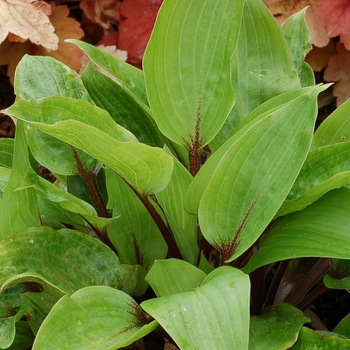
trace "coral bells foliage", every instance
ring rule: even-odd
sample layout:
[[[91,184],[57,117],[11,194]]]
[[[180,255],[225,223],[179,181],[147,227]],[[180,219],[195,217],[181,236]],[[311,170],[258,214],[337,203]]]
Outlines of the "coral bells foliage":
[[[128,62],[137,66],[141,66],[143,55],[155,22],[156,17],[163,0],[150,0],[146,1],[142,0],[127,0],[122,3],[119,10],[121,21],[119,27],[119,39],[118,46],[120,49],[128,51]]]

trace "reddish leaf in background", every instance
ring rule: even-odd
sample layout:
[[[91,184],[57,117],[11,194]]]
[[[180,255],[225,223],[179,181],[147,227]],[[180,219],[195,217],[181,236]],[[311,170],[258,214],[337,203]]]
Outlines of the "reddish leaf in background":
[[[350,88],[349,90],[350,82],[350,70],[347,68],[350,67],[350,52],[345,48],[343,44],[337,42],[336,48],[337,54],[331,57],[328,63],[328,67],[326,69],[324,73],[324,79],[327,81],[331,81],[336,82],[334,86],[333,94],[337,97],[337,106],[338,106],[350,98]]]
[[[119,34],[118,48],[128,52],[128,62],[136,66],[141,67],[142,58],[152,30],[158,11],[163,0],[125,0],[120,7],[119,10],[121,21],[118,28]]]
[[[346,48],[350,50],[350,0],[316,0],[321,6],[319,13],[319,23],[326,28],[327,32],[330,37],[334,37],[340,35],[340,40],[344,43]]]

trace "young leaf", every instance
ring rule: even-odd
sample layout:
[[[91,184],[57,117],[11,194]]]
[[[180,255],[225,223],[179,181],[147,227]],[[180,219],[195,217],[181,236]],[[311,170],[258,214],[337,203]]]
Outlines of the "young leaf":
[[[51,348],[54,343],[57,350],[62,350],[66,349],[75,350],[87,349],[112,350],[121,348],[133,343],[154,330],[159,324],[155,321],[148,323],[146,317],[137,303],[125,293],[107,286],[91,286],[80,289],[70,296],[64,296],[56,303],[40,328],[33,346],[33,350],[42,350]]]
[[[230,78],[230,58],[235,48],[241,23],[244,0],[223,0],[216,2],[205,0],[177,0],[164,2],[159,12],[155,26],[144,56],[144,69],[146,81],[147,94],[154,118],[163,134],[176,143],[184,146],[195,153],[211,141],[221,128],[234,103],[234,94],[232,90]]]
[[[350,260],[336,259],[331,259],[331,266],[329,274],[325,275],[323,280],[324,284],[327,288],[334,289],[343,289],[350,290]]]
[[[65,41],[76,45],[85,52],[85,53],[96,65],[104,70],[116,79],[124,89],[133,95],[140,105],[142,107],[147,109],[148,103],[143,72],[139,69],[132,66],[101,50],[94,46],[79,40],[71,39]]]
[[[295,71],[292,59],[287,44],[279,27],[274,19],[261,1],[253,0],[246,0],[243,13],[243,17],[241,29],[239,35],[237,46],[231,59],[232,70],[231,81],[236,98],[236,102],[225,123],[222,129],[216,138],[211,142],[210,146],[212,150],[218,149],[233,133],[235,129],[246,116],[257,107],[264,102],[280,94],[300,87],[300,81]]]
[[[298,334],[303,324],[310,321],[303,313],[303,312],[288,304],[279,303],[272,306],[267,309],[259,316],[252,316],[250,320],[249,350],[273,350],[288,349],[294,344],[298,337]]]
[[[238,270],[225,266],[217,269],[205,277],[201,285],[193,291],[174,294],[169,296],[152,299],[142,302],[141,307],[154,317],[167,332],[182,350],[199,349],[203,350],[222,349],[248,349],[249,327],[249,277]]]
[[[329,257],[343,259],[349,259],[350,253],[350,222],[349,218],[350,208],[350,190],[346,188],[340,188],[327,193],[317,201],[300,211],[285,216],[279,219],[265,234],[260,244],[260,248],[251,258],[243,270],[248,273],[261,266],[277,261],[301,257]]]
[[[223,261],[229,262],[236,258],[254,243],[269,223],[286,197],[300,170],[308,152],[313,134],[314,123],[317,113],[316,97],[321,88],[317,87],[312,91],[301,96],[272,113],[260,119],[255,119],[239,132],[240,137],[232,136],[236,141],[227,150],[220,161],[220,166],[214,171],[200,200],[199,207],[199,220],[203,234],[208,241],[221,252]]]
[[[154,291],[157,297],[169,296],[173,294],[185,292],[193,290],[201,284],[206,275],[203,271],[188,263],[182,260],[172,259],[165,260],[159,260],[155,261],[145,278]]]
[[[309,64],[305,62],[305,57],[308,52],[312,49],[310,42],[310,36],[305,20],[305,15],[307,8],[307,7],[300,11],[289,17],[283,25],[281,29],[283,34],[286,39],[290,51],[292,55],[294,66],[299,77],[301,82],[301,87],[307,86],[311,86],[315,84],[315,79],[313,71]]]
[[[40,221],[38,209],[37,196],[34,190],[30,188],[18,191],[14,191],[20,186],[21,182],[26,175],[30,168],[28,152],[28,148],[25,135],[25,124],[20,120],[17,125],[14,148],[14,153],[13,164],[11,174],[3,196],[0,203],[0,240],[5,237],[11,234],[28,228],[34,226],[40,225]]]

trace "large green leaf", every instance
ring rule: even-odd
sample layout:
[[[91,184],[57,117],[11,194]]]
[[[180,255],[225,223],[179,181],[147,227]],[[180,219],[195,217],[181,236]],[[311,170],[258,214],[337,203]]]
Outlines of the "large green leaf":
[[[134,141],[126,142],[131,134],[121,127],[118,127],[110,117],[109,121],[115,125],[109,130],[110,125],[103,116],[108,117],[106,112],[85,102],[63,97],[54,97],[42,100],[18,101],[5,112],[24,120],[39,129],[85,152],[108,166],[142,194],[146,196],[164,189],[169,182],[173,168],[173,159],[160,148],[151,147]],[[100,120],[98,123],[96,113],[99,113]],[[91,125],[87,124],[90,116]],[[100,129],[95,128],[95,121]],[[71,112],[76,110],[77,116]]]
[[[301,311],[291,305],[280,303],[272,306],[267,309],[259,316],[252,316],[250,320],[249,350],[276,350],[287,349],[293,345],[297,339],[300,330],[303,324],[310,321]]]
[[[350,142],[345,142],[325,146],[312,150],[308,155],[295,183],[294,184],[281,208],[277,214],[278,217],[302,209],[316,200],[330,190],[344,186],[350,182]]]
[[[305,327],[301,328],[297,342],[289,349],[296,350],[327,350],[340,349],[345,350],[350,349],[350,339],[347,339],[335,333],[329,332],[317,332]]]
[[[94,46],[79,40],[70,39],[66,41],[74,44],[84,51],[94,63],[108,73],[118,81],[125,90],[129,92],[139,101],[140,105],[145,109],[149,102],[147,101],[145,84],[143,72],[139,69],[101,50]]]
[[[307,7],[289,17],[283,25],[281,29],[285,37],[291,53],[292,55],[294,66],[299,76],[301,82],[301,86],[310,86],[315,84],[315,79],[313,71],[310,65],[305,62],[305,57],[308,52],[312,49],[312,45],[310,43],[310,36],[305,20],[305,15],[307,8]]]
[[[45,350],[52,349],[53,343],[56,350],[113,350],[121,348],[131,344],[149,333],[157,327],[158,323],[155,321],[148,323],[141,309],[135,301],[125,293],[106,286],[91,286],[79,290],[69,297],[67,296],[62,297],[52,309],[50,313],[43,323],[38,333],[33,346],[33,350]]]
[[[350,120],[349,116],[350,112],[350,99],[340,106],[329,116],[324,120],[316,131],[313,138],[312,149],[320,147],[337,143],[341,143],[350,140]]]
[[[241,23],[244,0],[222,0],[218,1],[204,0],[175,0],[164,2],[159,12],[154,29],[146,50],[143,63],[147,90],[147,94],[154,118],[161,132],[174,142],[196,152],[202,147],[209,143],[221,128],[234,103],[234,94],[232,90],[230,78],[230,59],[235,48]]]
[[[236,97],[236,102],[223,127],[218,135],[210,145],[214,151],[219,147],[233,134],[234,130],[247,115],[262,103],[280,94],[300,87],[300,81],[295,71],[292,59],[287,44],[283,35],[275,20],[265,6],[261,0],[246,0],[243,12],[243,17],[242,24],[237,45],[231,60],[232,68],[231,83]]]
[[[162,207],[168,222],[171,228],[178,246],[184,259],[194,265],[196,265],[198,261],[199,249],[198,245],[197,222],[197,216],[187,213],[184,208],[184,197],[187,189],[193,178],[187,170],[178,160],[174,159],[174,168],[171,179],[167,187],[162,191],[157,194],[157,198]],[[167,150],[168,153],[171,153]]]
[[[145,288],[145,284],[141,278],[138,282],[139,286],[135,284],[132,274],[137,275],[139,267],[120,264],[118,257],[106,246],[98,240],[75,231],[65,229],[56,231],[48,227],[41,226],[28,229],[9,236],[0,242],[0,283],[4,289],[20,281],[32,281],[39,282],[56,295],[71,294],[80,288],[90,285],[109,285],[133,294],[136,288]]]
[[[17,124],[14,149],[14,156],[11,174],[3,196],[0,203],[0,239],[4,238],[11,234],[25,229],[30,227],[39,225],[40,221],[38,209],[37,196],[35,190],[29,188],[18,191],[15,191],[19,186],[21,182],[26,175],[30,168],[28,152],[28,148],[25,135],[25,124],[20,120]]]
[[[206,176],[211,179],[203,180],[208,184],[199,202],[199,221],[204,236],[212,245],[220,251],[224,261],[231,261],[240,255],[254,243],[272,219],[287,195],[295,180],[302,166],[310,146],[317,110],[316,98],[320,88],[316,87],[308,93],[299,97],[272,113],[267,113],[264,117],[255,119],[232,138],[235,142],[230,143],[230,147],[221,146],[226,150],[220,159],[219,165],[212,174],[207,172]]]
[[[137,103],[133,97],[118,84],[100,72],[89,62],[82,75],[82,79],[87,89],[97,105],[102,108],[108,111],[112,118],[116,122],[133,133],[139,141],[149,145],[162,147],[164,143],[162,136],[156,126],[154,121],[146,109],[144,109]]]
[[[156,260],[146,276],[146,280],[150,285],[158,297],[168,296],[174,294],[193,290],[201,284],[206,275],[203,271],[188,263],[182,260],[172,259],[165,260]]]
[[[189,186],[185,195],[184,204],[185,208],[189,213],[196,214],[198,213],[199,203],[204,190],[207,187],[212,175],[219,166],[222,158],[228,150],[238,139],[242,137],[253,124],[264,118],[268,115],[275,113],[281,108],[292,108],[286,106],[295,104],[294,100],[302,96],[308,95],[314,91],[315,91],[315,87],[309,87],[287,92],[270,99],[259,106],[250,113],[239,125],[235,130],[235,134],[226,142],[213,154],[209,158],[205,163]],[[327,86],[323,86],[324,90]]]
[[[324,257],[344,259],[350,259],[350,190],[346,188],[340,188],[327,193],[317,201],[300,211],[285,216],[279,219],[266,233],[261,241],[259,250],[254,254],[243,271],[248,273],[263,265],[282,260],[301,257]]]
[[[50,57],[31,56],[25,55],[18,65],[16,70],[15,85],[15,92],[18,98],[25,100],[38,99],[53,96],[63,96],[81,100],[94,104],[82,82],[80,77],[76,72],[60,62]],[[78,173],[76,166],[76,161],[72,153],[71,147],[67,144],[28,125],[26,131],[29,146],[33,155],[38,162],[52,171],[58,174],[67,174]],[[77,149],[77,154],[84,165],[91,170],[95,165],[96,161]]]
[[[108,204],[108,208],[113,210],[113,215],[120,217],[109,225],[107,230],[108,236],[118,252],[119,257],[123,263],[134,264],[139,264],[147,268],[151,264],[157,259],[161,259],[165,258],[167,251],[167,246],[158,228],[150,214],[132,189],[117,175],[108,169],[106,171],[106,180],[109,199]]]
[[[217,269],[205,277],[201,285],[193,291],[180,293],[145,301],[140,306],[154,317],[173,339],[182,350],[204,349],[248,349],[249,327],[249,278],[239,270],[225,266]]]

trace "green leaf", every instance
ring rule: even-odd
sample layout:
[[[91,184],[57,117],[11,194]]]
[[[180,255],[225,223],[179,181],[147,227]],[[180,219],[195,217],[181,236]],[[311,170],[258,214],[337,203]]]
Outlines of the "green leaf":
[[[0,318],[0,349],[5,349],[9,347],[13,342],[15,337],[15,322],[16,316],[10,316],[12,317]]]
[[[40,328],[33,346],[33,350],[39,350],[52,349],[52,345],[55,344],[55,349],[60,350],[79,350],[83,349],[106,350],[112,350],[121,348],[131,344],[149,333],[157,327],[158,323],[154,321],[148,324],[146,318],[141,309],[135,301],[125,293],[106,286],[91,286],[79,290],[69,297],[67,296],[62,297],[59,301],[52,309],[50,313]]]
[[[340,106],[330,115],[324,120],[316,131],[313,138],[312,149],[325,146],[343,142],[350,141],[350,120],[349,116],[350,110],[350,99]]]
[[[311,86],[315,84],[315,79],[313,71],[310,65],[305,62],[305,57],[308,52],[312,49],[312,45],[310,43],[310,36],[305,20],[305,15],[307,8],[306,6],[305,8],[289,17],[284,23],[281,28],[284,36],[286,40],[292,55],[294,66],[300,78],[301,84],[302,87],[307,86]]]
[[[218,268],[204,278],[202,284],[193,291],[175,294],[145,301],[140,306],[154,317],[182,350],[204,349],[247,349],[249,334],[249,277],[236,269],[227,266]]]
[[[23,122],[19,121],[17,124],[14,148],[14,156],[11,174],[2,199],[0,203],[0,240],[5,237],[11,234],[25,229],[30,227],[39,225],[40,221],[38,209],[37,197],[35,191],[32,189],[26,189],[18,191],[15,191],[23,179],[26,175],[30,168],[27,143],[24,130],[25,126]]]
[[[232,85],[236,98],[236,102],[223,127],[218,135],[210,145],[212,150],[216,150],[233,134],[235,129],[246,116],[257,107],[264,102],[280,94],[300,87],[300,81],[295,71],[292,59],[286,42],[280,29],[275,20],[265,6],[262,1],[252,0],[246,0],[243,12],[243,17],[242,24],[237,45],[231,60],[232,69],[231,80]]]
[[[59,299],[55,296],[50,294],[44,291],[45,292],[35,293],[29,292],[22,295],[22,301],[20,313],[23,317],[24,314],[28,323],[34,334],[38,334],[37,333],[42,323],[54,305]]]
[[[11,346],[6,349],[8,350],[26,350],[31,349],[34,340],[34,336],[27,322],[25,321],[17,321],[15,327],[16,325],[16,332],[14,340]]]
[[[208,184],[199,202],[199,221],[203,234],[208,241],[221,252],[223,261],[230,262],[248,249],[257,239],[272,219],[287,195],[295,180],[307,155],[313,134],[314,123],[317,113],[316,97],[321,88],[317,88],[284,105],[279,109],[260,118],[255,119],[237,134],[233,136],[229,147],[222,146],[225,151],[213,173],[209,173],[202,168],[204,174],[208,177],[204,181]]]
[[[117,126],[106,112],[85,102],[61,97],[55,97],[43,100],[19,101],[14,105],[6,110],[8,114],[23,119],[35,127],[87,153],[109,167],[144,196],[157,192],[165,188],[170,179],[173,168],[173,159],[161,149],[145,145],[134,141],[126,142],[131,134],[121,127]],[[91,116],[91,125],[86,124]],[[66,120],[70,118],[79,119],[79,120]],[[113,150],[113,152],[106,152],[106,150]],[[108,128],[113,124],[113,129]],[[101,120],[97,121],[98,116]]]
[[[297,342],[289,349],[296,350],[314,350],[337,349],[350,349],[350,339],[346,339],[342,337],[335,333],[327,332],[323,335],[322,332],[316,332],[308,328],[303,327],[300,332]]]
[[[304,208],[318,199],[327,192],[333,189],[345,186],[350,180],[350,142],[343,142],[345,143],[333,144],[318,148],[310,151],[300,172],[294,184],[281,208],[277,214],[278,217]]]
[[[343,289],[350,290],[350,260],[332,259],[331,262],[331,266],[329,274],[325,275],[323,281],[326,287],[332,289]]]
[[[148,106],[144,77],[142,70],[139,69],[101,50],[94,46],[79,40],[70,39],[65,41],[76,45],[98,66],[115,78],[125,90],[134,95],[135,99],[139,101],[139,104],[145,108]]]
[[[206,275],[203,271],[188,263],[182,260],[172,259],[165,260],[156,260],[146,276],[146,280],[150,285],[158,297],[162,297],[183,292],[192,291],[201,284]]]
[[[288,349],[294,344],[298,337],[298,334],[303,324],[310,321],[301,311],[289,304],[280,303],[272,306],[267,309],[259,316],[252,316],[250,320],[249,350],[273,350]]]
[[[139,141],[149,145],[162,147],[164,143],[163,138],[156,126],[154,121],[149,113],[149,111],[141,107],[130,94],[119,85],[103,74],[97,71],[97,70],[90,62],[83,71],[82,79],[87,89],[97,105],[107,111],[116,123],[131,131],[135,135]]]
[[[12,167],[13,156],[14,146],[14,139],[8,138],[4,138],[0,139],[0,166],[2,166],[10,168]]]
[[[18,65],[16,70],[15,85],[15,92],[18,98],[25,100],[40,99],[47,97],[60,96],[68,97],[85,101],[94,104],[82,82],[81,78],[76,72],[60,62],[50,57],[32,56],[25,55]],[[33,155],[38,162],[55,173],[68,175],[74,173],[78,173],[72,151],[70,146],[55,138],[27,125],[26,132],[29,146]],[[86,167],[91,169],[95,166],[96,160],[92,159],[84,153],[77,150],[78,155],[82,162]]]
[[[185,211],[184,206],[184,197],[187,189],[193,178],[184,166],[174,157],[174,168],[171,179],[167,187],[162,191],[157,194],[157,198],[163,210],[174,235],[177,244],[184,259],[195,266],[198,261],[199,249],[198,244],[197,221],[197,217]],[[166,149],[166,153],[170,154],[170,150]]]
[[[340,188],[327,193],[317,201],[300,211],[285,216],[279,219],[265,234],[260,244],[260,248],[252,257],[243,270],[247,273],[249,273],[259,267],[277,261],[301,257],[325,257],[343,259],[349,259],[350,255],[350,222],[349,218],[350,212],[350,190],[346,188]]]
[[[48,227],[41,226],[28,229],[9,236],[0,242],[0,284],[3,284],[2,290],[19,281],[31,281],[38,282],[59,297],[65,294],[71,294],[80,288],[90,285],[108,285],[120,289],[129,289],[126,278],[130,272],[128,267],[120,264],[118,257],[106,246],[98,240],[71,230],[65,230],[56,231]]]
[[[51,57],[45,56],[30,56],[25,54],[16,68],[15,83],[15,93],[19,99],[27,100],[44,98],[51,96],[64,96],[87,101],[88,102],[93,103],[93,102],[82,82],[79,74],[65,65],[61,62]]]
[[[349,339],[350,339],[350,314],[349,314],[344,318],[342,319],[336,327],[335,326],[334,332],[339,334]]]
[[[117,175],[108,169],[106,169],[106,181],[109,200],[107,207],[113,210],[113,216],[118,216],[120,217],[109,225],[107,230],[108,236],[113,244],[116,248],[121,262],[131,264],[139,264],[147,268],[157,259],[161,259],[165,258],[167,251],[167,246],[156,224],[147,210],[140,200],[128,185]]]
[[[204,190],[208,185],[213,173],[218,168],[222,158],[230,147],[240,138],[245,134],[250,127],[268,115],[273,113],[277,113],[280,108],[288,108],[287,105],[294,104],[294,100],[302,96],[306,96],[315,91],[315,87],[307,87],[282,94],[268,100],[252,111],[239,125],[235,130],[234,138],[232,137],[218,150],[213,153],[205,163],[189,186],[185,196],[184,203],[185,208],[189,213],[196,214],[198,213],[199,203]],[[324,90],[327,86],[323,86]]]
[[[154,118],[161,132],[174,142],[196,152],[210,142],[221,128],[234,103],[234,94],[232,90],[230,78],[230,58],[235,48],[241,23],[244,0],[223,0],[215,2],[208,0],[197,0],[189,1],[178,0],[164,2],[159,12],[154,29],[144,56],[144,71],[146,80],[147,94]]]

